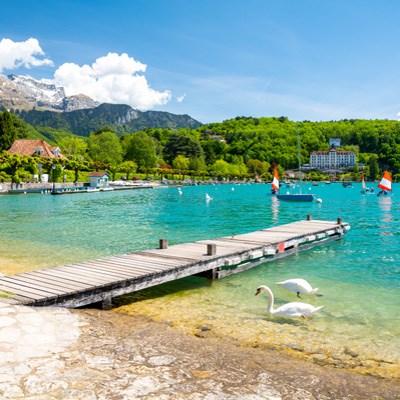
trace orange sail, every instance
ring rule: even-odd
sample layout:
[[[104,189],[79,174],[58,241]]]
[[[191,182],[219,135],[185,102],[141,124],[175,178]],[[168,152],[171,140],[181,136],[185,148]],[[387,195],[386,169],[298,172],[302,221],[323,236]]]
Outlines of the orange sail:
[[[387,171],[385,171],[383,177],[378,185],[378,187],[386,191],[391,191],[392,189],[392,179],[389,172]]]
[[[277,170],[275,167],[274,172],[274,176],[272,181],[272,185],[271,183],[273,189],[278,190],[279,190],[279,175]]]

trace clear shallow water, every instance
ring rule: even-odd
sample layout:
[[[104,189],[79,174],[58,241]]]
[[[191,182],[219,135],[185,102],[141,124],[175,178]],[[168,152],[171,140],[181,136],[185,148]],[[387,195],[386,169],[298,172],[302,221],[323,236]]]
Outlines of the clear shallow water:
[[[360,185],[344,189],[339,183],[314,187],[304,185],[303,190],[317,195],[324,203],[298,204],[280,202],[269,194],[270,185],[233,185],[184,187],[182,197],[175,188],[57,196],[41,195],[0,196],[0,272],[11,273],[58,265],[110,254],[119,254],[157,246],[159,238],[167,238],[171,244],[247,232],[303,219],[310,213],[314,219],[334,220],[341,216],[352,228],[345,239],[280,260],[262,265],[249,271],[211,283],[201,278],[192,277],[143,291],[119,300],[119,311],[130,313],[144,313],[159,321],[168,321],[177,328],[198,334],[204,326],[217,336],[228,336],[245,344],[281,348],[296,355],[381,376],[399,377],[400,353],[400,240],[400,198],[396,195],[400,186],[394,184],[394,196],[360,195]],[[298,300],[295,295],[276,286],[275,282],[292,277],[306,278],[323,293],[323,297],[304,297],[302,301],[325,306],[311,322],[287,320],[268,315],[266,311],[267,299],[262,296],[254,297],[255,288],[261,284],[269,284],[275,295],[277,305]],[[205,193],[214,198],[206,203]]]

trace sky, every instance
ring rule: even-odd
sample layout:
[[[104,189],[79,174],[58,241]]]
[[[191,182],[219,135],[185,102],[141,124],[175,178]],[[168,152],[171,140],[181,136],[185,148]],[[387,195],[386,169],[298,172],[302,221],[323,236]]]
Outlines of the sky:
[[[239,116],[258,117],[286,117],[295,121],[329,121],[353,118],[366,119],[400,119],[400,8],[396,0],[115,0],[16,0],[10,1],[0,0],[2,15],[0,26],[0,73],[4,75],[15,74],[50,80],[65,88],[67,95],[84,93],[97,101],[129,105],[140,110],[154,110],[189,115],[202,123],[219,122]]]

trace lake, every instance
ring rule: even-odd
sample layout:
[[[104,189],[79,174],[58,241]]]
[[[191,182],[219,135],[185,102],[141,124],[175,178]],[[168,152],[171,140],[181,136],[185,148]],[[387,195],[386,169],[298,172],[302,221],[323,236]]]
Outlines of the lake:
[[[389,196],[361,195],[360,183],[346,189],[340,184],[320,184],[316,186],[303,184],[303,192],[314,193],[323,203],[299,203],[281,202],[269,194],[271,185],[211,185],[183,187],[181,195],[176,188],[166,188],[57,196],[45,195],[0,195],[0,272],[10,274],[75,262],[108,255],[114,255],[157,247],[159,238],[166,238],[172,244],[248,232],[303,219],[310,213],[313,219],[335,220],[339,217],[350,224],[351,229],[345,238],[283,259],[261,265],[251,270],[213,282],[197,277],[191,277],[115,299],[115,311],[131,314],[140,313],[184,331],[198,335],[208,330],[218,337],[231,339],[245,345],[275,348],[323,364],[330,364],[384,377],[399,377],[400,353],[400,218],[400,197],[396,196],[400,185],[393,184],[393,194]],[[291,320],[269,315],[266,310],[267,299],[264,295],[254,296],[256,287],[262,284],[270,286],[274,293],[276,305],[297,300],[324,307],[311,321]],[[279,281],[297,277],[305,278],[322,293],[323,297],[305,296],[300,300],[292,293],[274,284]],[[206,194],[213,198],[206,202]]]

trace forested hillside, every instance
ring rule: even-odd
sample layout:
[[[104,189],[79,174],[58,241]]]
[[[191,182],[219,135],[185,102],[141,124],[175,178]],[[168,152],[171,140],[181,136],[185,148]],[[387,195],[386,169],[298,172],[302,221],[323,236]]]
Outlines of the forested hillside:
[[[79,169],[93,169],[106,168],[114,174],[119,171],[124,173],[128,176],[135,172],[140,172],[164,174],[173,171],[182,175],[237,178],[258,176],[265,180],[270,179],[273,167],[277,167],[282,175],[284,169],[296,169],[298,165],[297,154],[297,130],[301,139],[301,164],[309,163],[310,152],[316,150],[327,150],[329,146],[328,142],[330,138],[340,138],[343,149],[352,150],[356,153],[358,162],[366,166],[364,170],[366,178],[374,180],[379,178],[382,170],[389,169],[396,181],[400,179],[400,122],[387,120],[347,120],[324,122],[293,122],[284,117],[257,118],[247,117],[239,117],[219,123],[211,123],[192,129],[147,128],[139,131],[126,133],[119,136],[112,128],[106,126],[95,131],[85,138],[52,128],[33,127],[20,120],[17,116],[5,111],[0,114],[0,150],[8,150],[14,138],[27,138],[42,137],[52,144],[57,144],[73,165],[76,175]],[[309,174],[308,179],[326,179],[320,173],[314,171]],[[349,172],[351,179],[359,179],[360,175],[357,167]],[[0,174],[7,175],[9,170],[4,163],[0,168]]]

